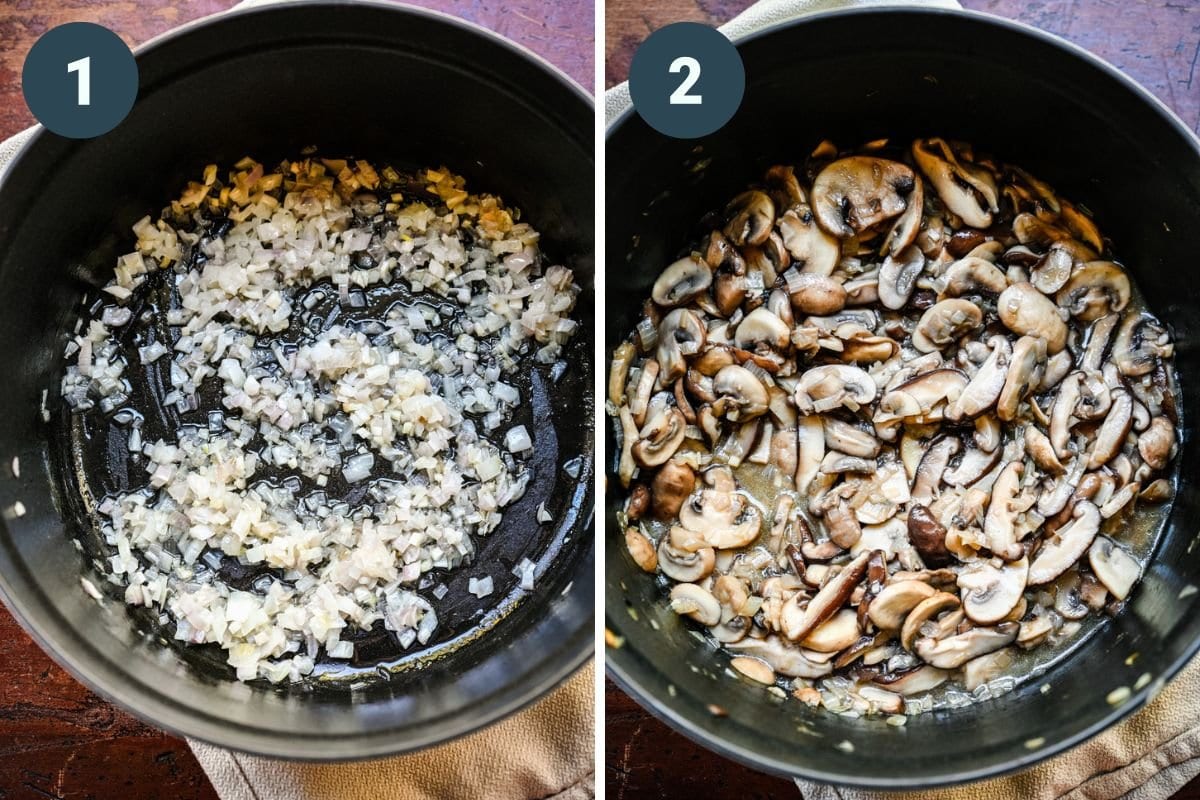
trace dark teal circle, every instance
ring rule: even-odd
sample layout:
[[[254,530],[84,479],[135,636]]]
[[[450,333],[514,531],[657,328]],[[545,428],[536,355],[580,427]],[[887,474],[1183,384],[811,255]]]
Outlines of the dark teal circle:
[[[652,33],[636,51],[630,67],[629,89],[635,111],[652,127],[669,137],[687,139],[702,137],[717,131],[731,119],[741,104],[745,87],[745,72],[742,60],[735,46],[721,33],[712,27],[698,23],[682,22],[668,25]],[[699,77],[685,94],[700,97],[699,104],[672,103],[671,99],[689,75],[689,68],[680,64],[677,72],[670,69],[678,59],[694,59],[699,65]]]
[[[22,74],[22,89],[27,104],[37,120],[54,133],[71,138],[91,138],[108,132],[121,122],[132,108],[138,90],[138,67],[131,51],[117,35],[103,26],[84,22],[72,22],[55,27],[39,38],[25,59]],[[68,72],[68,64],[88,58],[88,105],[79,105],[81,72]]]

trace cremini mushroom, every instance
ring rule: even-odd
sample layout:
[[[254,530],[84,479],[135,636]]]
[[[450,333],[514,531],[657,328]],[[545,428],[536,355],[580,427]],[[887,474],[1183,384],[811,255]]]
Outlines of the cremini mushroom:
[[[959,609],[961,605],[960,597],[952,593],[940,591],[921,601],[907,615],[901,628],[900,642],[906,650],[912,651],[916,639],[925,623],[933,621],[944,612]]]
[[[941,567],[951,563],[953,559],[946,547],[946,529],[929,510],[925,505],[915,504],[909,507],[907,520],[908,534],[910,540],[926,565],[933,567]]]
[[[769,636],[761,639],[747,637],[735,643],[728,645],[729,649],[760,659],[766,663],[778,674],[790,677],[814,679],[830,674],[834,669],[829,662],[819,662],[809,659],[800,648],[786,643],[777,636]]]
[[[803,610],[799,609],[798,594],[785,604],[785,615],[783,619],[783,634],[791,641],[803,640],[823,622],[833,616],[846,602],[854,588],[862,579],[865,573],[870,553],[865,551],[846,565],[818,591]]]
[[[1148,428],[1138,436],[1137,446],[1139,454],[1152,469],[1162,469],[1171,456],[1175,442],[1174,424],[1164,416],[1159,416],[1152,419]]]
[[[1096,577],[1117,600],[1124,601],[1140,576],[1141,566],[1129,553],[1105,536],[1097,536],[1088,551],[1088,560]]]
[[[1056,302],[1081,321],[1090,322],[1114,312],[1120,312],[1128,305],[1131,295],[1131,284],[1123,268],[1109,261],[1093,261],[1080,266],[1056,294]]]
[[[1009,341],[1005,336],[993,336],[987,341],[992,351],[961,393],[956,401],[947,407],[946,418],[954,422],[964,419],[973,419],[991,408],[999,398],[1006,381],[1013,349]]]
[[[960,160],[946,141],[938,137],[913,142],[912,153],[917,165],[930,183],[947,209],[963,220],[966,224],[976,228],[988,228],[992,223],[993,215],[998,209],[998,192],[994,177],[986,169]]]
[[[925,265],[925,257],[918,247],[909,246],[894,255],[888,255],[879,269],[877,287],[878,300],[886,309],[899,310],[907,304],[918,279]]]
[[[657,471],[651,481],[650,488],[650,503],[653,516],[660,520],[668,521],[677,517],[685,500],[693,491],[696,481],[695,473],[692,467],[681,460],[672,458],[662,465]]]
[[[637,526],[628,526],[625,531],[625,539],[626,547],[633,561],[643,570],[653,574],[658,568],[658,560],[655,548],[653,544]]]
[[[1021,600],[1028,579],[1028,560],[1023,558],[1010,562],[994,559],[990,561],[977,561],[969,565],[959,573],[958,586],[961,591],[963,611],[977,625],[991,625],[1006,619]]]
[[[1174,353],[1169,335],[1158,320],[1148,314],[1132,312],[1127,312],[1123,319],[1112,346],[1112,359],[1122,375],[1129,377],[1139,377],[1153,372],[1161,359],[1169,357]]]
[[[663,464],[673,455],[686,436],[686,421],[678,408],[664,406],[648,413],[647,422],[640,431],[638,440],[632,446],[632,456],[641,467],[654,467]]]
[[[901,672],[882,675],[874,678],[873,682],[903,696],[911,696],[925,693],[931,691],[946,682],[950,676],[950,672],[927,665],[923,665]]]
[[[1096,536],[1100,522],[1099,508],[1091,502],[1084,500],[1075,504],[1072,520],[1043,541],[1029,566],[1028,583],[1032,585],[1040,585],[1051,582],[1074,564],[1089,548]]]
[[[735,364],[731,364],[721,369],[713,378],[713,391],[717,399],[712,405],[715,415],[737,422],[752,419],[766,413],[770,397],[766,388],[761,380],[747,368]]]
[[[1057,353],[1065,347],[1067,338],[1067,327],[1054,303],[1031,284],[1026,282],[1019,282],[1008,287],[1001,293],[997,303],[999,318],[1008,329],[1022,336],[1029,335],[1045,340],[1048,354]]]
[[[976,329],[982,324],[982,311],[978,306],[964,299],[952,298],[937,303],[925,311],[912,333],[912,342],[914,347],[921,352],[930,352],[943,349],[967,333]]]
[[[842,283],[823,274],[806,272],[798,272],[787,278],[787,286],[791,303],[796,310],[804,314],[817,315],[828,315],[843,310],[847,301],[847,291]]]
[[[688,616],[704,625],[709,626],[719,624],[721,617],[721,605],[711,592],[698,585],[690,583],[679,583],[674,586],[670,593],[671,609],[681,616]]]
[[[754,350],[761,347],[771,350],[780,350],[787,347],[790,341],[790,331],[786,323],[764,306],[760,306],[748,314],[737,326],[734,335],[734,341],[738,347],[744,350]]]
[[[686,303],[709,288],[713,277],[711,268],[702,260],[693,254],[671,263],[656,279],[651,292],[651,296],[655,303],[665,308],[672,308]]]
[[[1005,381],[996,404],[996,412],[999,419],[1008,422],[1016,418],[1020,404],[1040,382],[1047,356],[1046,342],[1042,337],[1022,336],[1013,346]]]
[[[874,380],[865,370],[848,365],[823,365],[806,370],[797,384],[794,397],[796,405],[801,414],[823,413],[841,407],[846,407],[853,411],[874,401],[878,390]]]
[[[841,248],[838,239],[821,228],[809,207],[802,205],[785,212],[777,221],[782,241],[793,261],[793,269],[798,269],[800,273],[827,276],[833,273],[841,256]]]
[[[915,649],[918,655],[933,667],[943,669],[957,669],[970,660],[1002,648],[1012,643],[1017,637],[1020,626],[1012,621],[991,627],[975,627],[965,632],[941,639],[924,638],[915,643]]]
[[[969,256],[952,263],[943,274],[943,286],[939,299],[960,297],[985,294],[998,295],[1007,287],[1008,283],[1006,275],[990,261],[976,256]]]
[[[843,239],[863,232],[904,213],[913,201],[917,180],[913,170],[900,162],[868,156],[853,156],[832,162],[814,178],[811,196],[814,212],[820,225],[829,233]]]
[[[750,190],[735,197],[728,205],[725,212],[727,222],[724,228],[725,235],[734,246],[761,245],[766,241],[774,227],[776,213],[773,201],[765,192]]]
[[[987,539],[989,549],[996,555],[1007,560],[1014,560],[1020,557],[1022,551],[1017,543],[1016,534],[1016,512],[1014,502],[1020,490],[1021,477],[1024,471],[1024,465],[1019,461],[1013,461],[1006,465],[993,485],[991,497],[984,523],[984,533]]]
[[[710,467],[703,475],[706,487],[692,494],[684,503],[679,513],[680,524],[686,529],[699,535],[708,546],[721,550],[743,547],[756,539],[760,533],[762,518],[761,512],[738,492],[730,470],[726,467]]]
[[[1068,281],[1074,267],[1074,259],[1068,249],[1058,244],[1050,245],[1045,255],[1040,258],[1030,272],[1030,281],[1034,287],[1047,296],[1056,294]]]
[[[693,311],[685,308],[679,308],[673,310],[664,317],[658,328],[657,362],[660,368],[657,385],[667,386],[685,374],[687,369],[687,357],[695,355],[705,346],[707,334],[704,325]]]

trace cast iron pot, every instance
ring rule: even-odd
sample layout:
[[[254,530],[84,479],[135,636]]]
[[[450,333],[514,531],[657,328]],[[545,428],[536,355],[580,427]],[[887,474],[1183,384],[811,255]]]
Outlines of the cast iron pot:
[[[156,40],[139,51],[140,94],[132,113],[115,131],[91,141],[67,140],[40,129],[5,175],[0,191],[0,358],[6,387],[0,399],[0,508],[24,504],[24,516],[7,515],[0,526],[0,591],[10,609],[53,656],[87,685],[155,725],[220,745],[284,758],[331,759],[367,757],[415,749],[470,732],[528,704],[564,680],[592,653],[594,616],[592,328],[583,324],[567,356],[571,366],[558,384],[525,375],[523,421],[536,436],[535,476],[525,497],[506,512],[503,526],[480,543],[477,559],[496,579],[496,594],[476,606],[466,591],[469,569],[443,577],[451,589],[432,658],[401,657],[385,680],[364,657],[352,681],[314,682],[287,690],[236,683],[218,650],[161,646],[154,622],[132,615],[89,567],[98,554],[93,525],[81,508],[64,437],[69,426],[57,398],[63,348],[82,299],[111,277],[115,257],[131,248],[130,225],[160,209],[211,161],[228,166],[246,154],[272,165],[314,144],[321,154],[363,157],[400,166],[449,165],[476,186],[503,195],[544,233],[543,250],[573,268],[582,288],[576,318],[593,316],[593,103],[576,85],[523,49],[463,22],[420,10],[370,3],[299,3],[252,9],[205,20]],[[523,595],[509,569],[525,556],[539,563],[535,590]],[[85,573],[109,595],[101,607],[80,589]],[[535,508],[545,500],[555,523],[539,527]],[[578,454],[584,456],[577,478],[560,466]],[[43,424],[38,403],[47,388],[51,422]],[[100,468],[91,477],[97,486],[117,479]],[[19,456],[19,479],[7,466]]]
[[[1198,413],[1200,307],[1191,286],[1200,245],[1200,144],[1168,109],[1114,68],[1058,38],[1013,22],[981,14],[908,8],[846,11],[810,17],[738,41],[747,76],[745,99],[736,117],[723,130],[698,141],[675,141],[658,134],[629,112],[608,133],[606,246],[613,269],[606,284],[606,347],[609,353],[634,326],[654,278],[698,232],[697,223],[774,163],[801,161],[823,137],[847,146],[885,136],[902,141],[929,134],[963,139],[1031,171],[1092,210],[1157,312],[1175,333],[1183,410],[1179,493],[1154,559],[1126,609],[1059,667],[991,703],[912,718],[899,730],[878,719],[848,719],[786,701],[725,674],[729,657],[694,638],[668,608],[653,578],[637,569],[625,550],[614,514],[621,505],[612,434],[608,436],[606,623],[625,643],[607,652],[610,673],[634,698],[674,727],[715,751],[766,771],[840,784],[899,789],[951,784],[1017,770],[1081,742],[1142,706],[1179,670],[1200,644],[1199,594],[1180,598],[1181,589],[1200,581],[1200,551],[1191,546],[1200,524],[1200,454],[1190,446]],[[1115,708],[1105,697],[1120,687],[1131,687],[1145,674],[1150,682]],[[710,702],[725,709],[727,717],[708,712]]]

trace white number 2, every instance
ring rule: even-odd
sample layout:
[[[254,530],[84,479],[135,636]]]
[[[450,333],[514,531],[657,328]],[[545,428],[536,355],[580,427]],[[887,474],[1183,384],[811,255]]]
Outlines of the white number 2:
[[[78,82],[77,105],[82,106],[90,106],[90,57],[85,57],[74,61],[67,64],[67,73],[78,73]]]
[[[682,82],[670,96],[669,103],[673,105],[700,105],[702,101],[702,96],[698,94],[693,95],[688,93],[700,78],[701,67],[697,59],[687,56],[682,56],[675,59],[668,68],[671,73],[677,73],[686,70],[687,74]]]

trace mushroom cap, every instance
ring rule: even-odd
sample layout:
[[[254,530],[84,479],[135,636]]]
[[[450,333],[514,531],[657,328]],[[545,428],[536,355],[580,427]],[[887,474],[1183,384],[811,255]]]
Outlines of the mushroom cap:
[[[903,696],[911,696],[928,692],[944,683],[951,676],[949,671],[939,669],[929,665],[922,665],[913,669],[888,675],[883,675],[873,679],[873,683],[884,687]]]
[[[670,604],[672,609],[676,614],[689,616],[704,625],[709,626],[719,624],[721,617],[721,605],[713,594],[699,585],[691,583],[678,583],[670,590]]]
[[[920,603],[936,594],[937,590],[924,581],[914,580],[904,580],[888,583],[870,603],[868,615],[872,623],[883,631],[898,631],[902,626],[905,616]]]
[[[1100,525],[1100,513],[1096,505],[1086,499],[1075,503],[1072,520],[1046,539],[1030,564],[1028,580],[1029,585],[1040,585],[1051,582],[1073,565],[1088,549],[1094,540]]]
[[[933,667],[944,669],[957,669],[970,660],[1002,648],[1010,644],[1016,639],[1020,626],[1012,621],[992,627],[979,627],[939,640],[928,638],[920,639],[915,645],[917,654]]]
[[[1076,269],[1056,295],[1057,304],[1068,310],[1073,316],[1084,322],[1093,321],[1110,313],[1122,311],[1129,303],[1131,296],[1131,286],[1128,276],[1121,267],[1110,261],[1091,261]]]
[[[832,274],[841,257],[841,247],[838,240],[821,228],[809,206],[802,205],[785,212],[778,220],[778,228],[785,247],[792,258],[795,265],[802,273],[826,276]]]
[[[848,238],[905,212],[916,187],[916,177],[911,168],[899,162],[870,156],[852,156],[829,163],[814,179],[811,194],[813,207],[818,223],[829,233],[842,238]]]
[[[1028,559],[1022,558],[1016,561],[1004,563],[998,566],[988,561],[979,561],[969,565],[960,572],[958,580],[964,611],[973,622],[980,625],[992,625],[1005,619],[1019,603],[1025,590],[1028,574]]]
[[[994,177],[987,170],[980,167],[963,163],[945,140],[939,138],[917,139],[913,144],[912,151],[915,162],[934,188],[945,207],[971,227],[983,229],[991,226],[994,214],[998,209],[998,194]]]
[[[1008,422],[1016,418],[1020,402],[1039,384],[1046,361],[1047,349],[1045,339],[1033,336],[1022,336],[1013,346],[1009,367],[1000,395],[997,399],[997,416],[1002,420]]]
[[[907,520],[908,537],[926,565],[933,567],[940,567],[952,563],[952,557],[945,545],[946,529],[926,506],[919,503],[909,506]]]
[[[767,411],[770,398],[766,387],[758,377],[748,369],[734,363],[721,368],[713,378],[713,391],[718,397],[718,416],[723,415],[732,421],[745,421],[762,415]]]
[[[788,284],[791,304],[801,313],[813,315],[829,315],[842,310],[846,305],[847,291],[841,282],[827,276],[813,272],[800,272],[796,274],[789,273]]]
[[[1006,327],[1019,335],[1037,336],[1045,340],[1048,353],[1057,353],[1065,347],[1068,330],[1054,303],[1028,282],[1019,282],[1011,285],[1002,292],[997,302],[997,309],[1001,321]]]
[[[879,302],[888,309],[899,310],[906,305],[925,266],[926,261],[923,253],[916,246],[909,246],[894,255],[888,255],[879,270],[877,289]]]
[[[1096,577],[1117,600],[1122,601],[1127,599],[1132,588],[1140,577],[1141,566],[1135,558],[1107,537],[1097,536],[1088,551],[1089,562]]]
[[[1074,266],[1074,259],[1068,249],[1058,244],[1054,244],[1031,270],[1030,281],[1038,290],[1047,295],[1052,295],[1058,292],[1069,280]]]
[[[847,365],[823,365],[808,369],[801,376],[795,391],[795,402],[801,414],[819,413],[843,406],[855,410],[874,401],[878,390],[875,381],[865,370]]]
[[[743,547],[757,539],[761,531],[762,513],[740,493],[720,487],[704,489],[691,495],[684,503],[679,512],[679,522],[682,527],[699,535],[708,546],[721,550]]]
[[[655,303],[665,308],[670,308],[684,304],[708,289],[712,282],[712,270],[704,261],[694,255],[689,255],[672,263],[660,273],[652,288],[651,296]]]
[[[880,400],[875,418],[876,422],[896,419],[929,416],[940,403],[955,403],[970,380],[959,370],[948,368],[939,368],[921,374],[902,383],[885,394]]]
[[[649,415],[647,420],[640,433],[640,438],[633,444],[631,452],[635,461],[641,466],[646,468],[658,466],[666,462],[678,449],[686,435],[687,423],[681,411],[676,407],[661,407]]]
[[[948,592],[939,592],[923,600],[908,613],[901,628],[900,640],[903,647],[911,652],[915,641],[919,634],[922,626],[927,622],[934,620],[943,612],[958,609],[961,604],[959,597]]]
[[[690,582],[702,580],[713,572],[715,565],[715,550],[710,547],[703,547],[691,552],[673,547],[669,536],[663,536],[659,543],[657,554],[659,571],[677,582]]]
[[[724,228],[724,232],[729,241],[739,247],[747,245],[761,245],[768,239],[775,222],[776,213],[773,201],[768,194],[757,190],[749,190],[738,195],[730,202],[725,211],[727,222]]]
[[[752,311],[738,324],[734,334],[734,341],[739,348],[750,350],[761,344],[772,350],[780,350],[786,348],[790,341],[790,330],[787,324],[764,306],[759,306]]]
[[[943,287],[939,299],[958,297],[977,294],[1000,294],[1008,285],[1006,274],[988,260],[975,256],[968,256],[955,262],[948,267],[943,275]]]
[[[927,353],[943,349],[967,333],[981,326],[983,321],[983,314],[980,308],[967,300],[959,298],[950,298],[939,302],[927,309],[919,320],[912,334],[912,344],[918,351]]]
[[[1175,441],[1175,428],[1171,421],[1164,416],[1157,416],[1152,419],[1148,428],[1138,438],[1138,451],[1147,464],[1154,469],[1162,469],[1169,460]]]
[[[659,385],[663,386],[671,384],[686,373],[687,367],[686,357],[699,353],[707,342],[707,330],[697,314],[686,308],[677,308],[664,316],[658,327],[658,342],[656,352],[656,358],[660,367]]]

